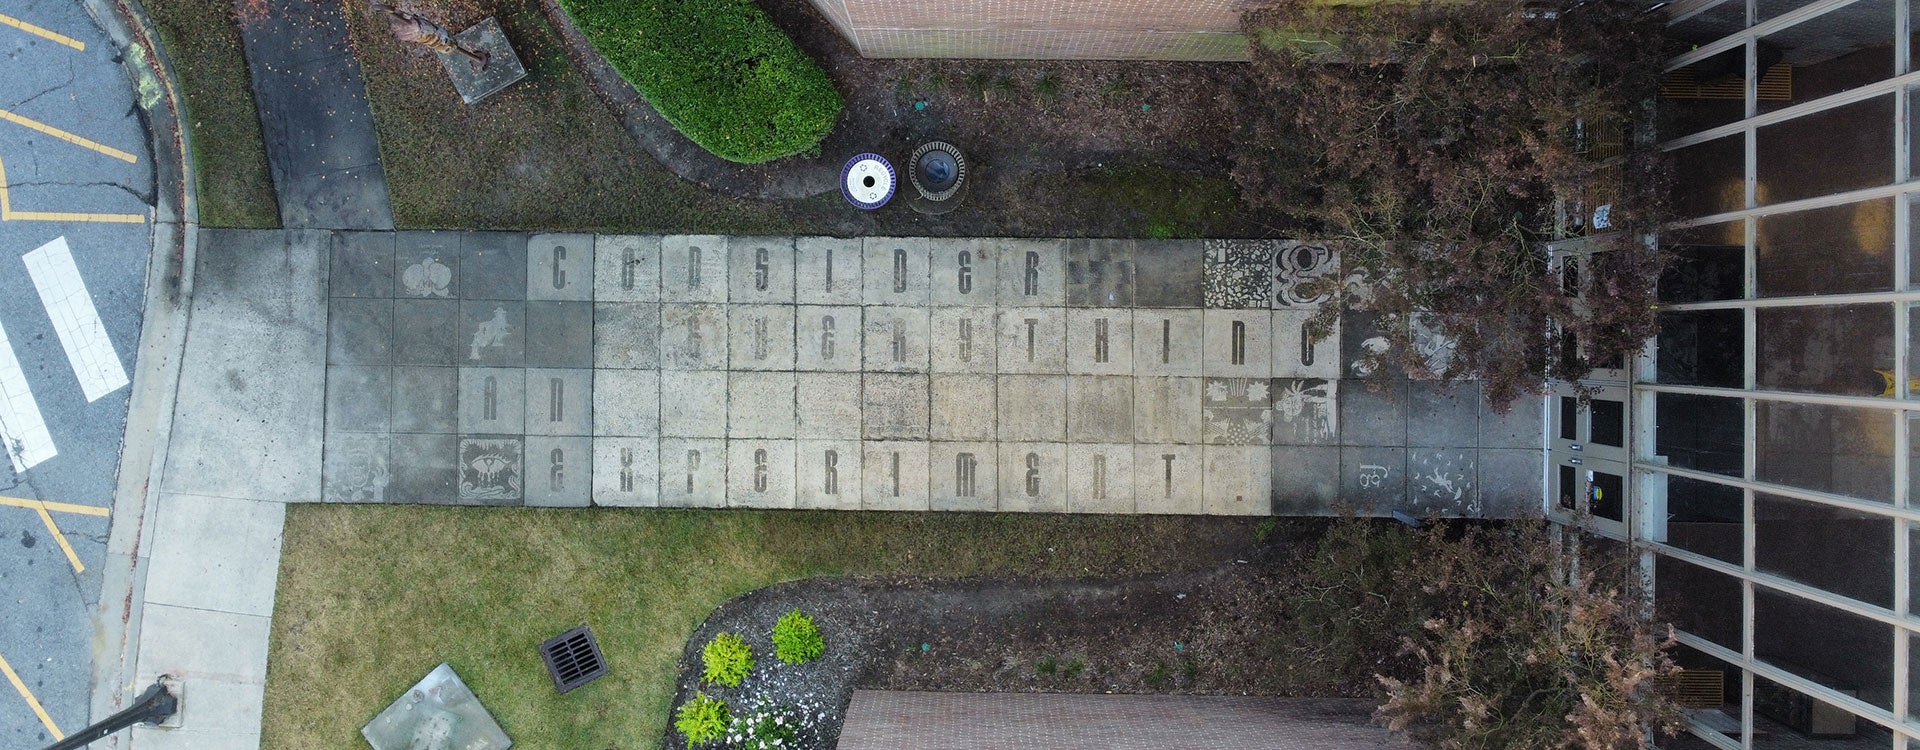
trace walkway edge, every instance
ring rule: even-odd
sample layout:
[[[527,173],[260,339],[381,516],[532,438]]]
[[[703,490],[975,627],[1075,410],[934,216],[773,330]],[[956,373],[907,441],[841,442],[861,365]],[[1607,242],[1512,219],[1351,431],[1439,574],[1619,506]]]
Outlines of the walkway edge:
[[[91,721],[97,721],[123,708],[142,686],[132,685],[143,603],[147,553],[152,543],[147,535],[158,499],[156,478],[164,462],[185,339],[198,228],[197,199],[188,129],[184,125],[179,83],[154,26],[139,0],[83,0],[88,10],[117,45],[128,51],[122,62],[139,93],[155,159],[156,205],[142,325],[114,500],[100,599],[94,622]],[[97,746],[113,748],[129,747],[129,737],[123,733],[105,739]]]

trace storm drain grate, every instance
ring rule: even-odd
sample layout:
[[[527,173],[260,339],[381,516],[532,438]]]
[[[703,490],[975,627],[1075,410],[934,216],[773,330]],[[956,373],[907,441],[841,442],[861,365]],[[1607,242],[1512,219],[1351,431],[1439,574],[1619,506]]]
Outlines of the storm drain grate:
[[[543,643],[540,648],[542,656],[558,691],[563,694],[603,675],[608,671],[605,660],[590,629],[585,623]]]

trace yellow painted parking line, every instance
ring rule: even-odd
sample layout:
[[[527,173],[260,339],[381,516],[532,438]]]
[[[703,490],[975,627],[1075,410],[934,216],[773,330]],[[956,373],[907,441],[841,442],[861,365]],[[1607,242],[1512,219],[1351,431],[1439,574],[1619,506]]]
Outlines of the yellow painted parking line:
[[[138,161],[135,155],[91,140],[6,110],[0,110],[0,119],[14,123],[129,163]]]
[[[24,211],[16,211],[12,209],[4,165],[0,162],[0,221],[19,220],[73,222],[118,223],[143,223],[147,218],[145,214],[87,213]]]
[[[35,509],[44,524],[73,566],[76,573],[84,572],[85,566],[80,560],[77,554],[46,508],[43,505]]]
[[[0,669],[31,708],[56,741],[65,740],[65,735],[57,726],[37,699],[3,657],[0,657]]]
[[[0,506],[7,506],[30,509],[37,509],[44,508],[51,511],[102,517],[110,516],[109,508],[83,505],[0,496]]]
[[[0,14],[0,25],[10,26],[40,37],[68,46],[76,50],[84,51],[86,45],[78,40],[4,14]]]

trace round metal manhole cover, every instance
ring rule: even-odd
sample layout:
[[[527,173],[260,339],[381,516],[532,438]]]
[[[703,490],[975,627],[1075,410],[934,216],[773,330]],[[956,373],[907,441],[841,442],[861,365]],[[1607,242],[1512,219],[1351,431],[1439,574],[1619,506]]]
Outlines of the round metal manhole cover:
[[[850,203],[863,209],[876,209],[886,204],[895,193],[896,175],[894,168],[884,157],[871,153],[864,153],[851,158],[844,169],[842,182],[843,194]]]
[[[909,176],[916,190],[927,200],[936,202],[947,200],[957,194],[966,174],[966,163],[958,149],[949,143],[934,141],[922,145],[911,155]]]

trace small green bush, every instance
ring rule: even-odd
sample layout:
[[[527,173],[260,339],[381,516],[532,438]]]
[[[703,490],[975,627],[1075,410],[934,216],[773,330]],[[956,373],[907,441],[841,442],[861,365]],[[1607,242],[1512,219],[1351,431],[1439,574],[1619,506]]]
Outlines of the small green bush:
[[[793,719],[786,710],[779,709],[760,709],[746,715],[735,717],[731,723],[730,738],[735,747],[745,750],[773,750],[798,747],[799,722]]]
[[[751,647],[739,635],[732,633],[721,633],[704,647],[702,656],[705,667],[704,680],[709,683],[720,684],[736,688],[751,671],[754,665]]]
[[[824,638],[812,618],[796,609],[780,618],[773,630],[772,637],[778,659],[788,664],[795,665],[803,664],[818,658],[824,653]]]
[[[842,108],[842,99],[826,74],[751,0],[560,0],[562,6],[595,48],[628,81],[634,85],[661,115],[695,143],[722,158],[741,163],[759,163],[809,150],[828,134]]]
[[[732,721],[728,707],[724,701],[697,692],[693,698],[681,706],[676,716],[675,727],[686,739],[690,746],[698,746],[721,739]]]

